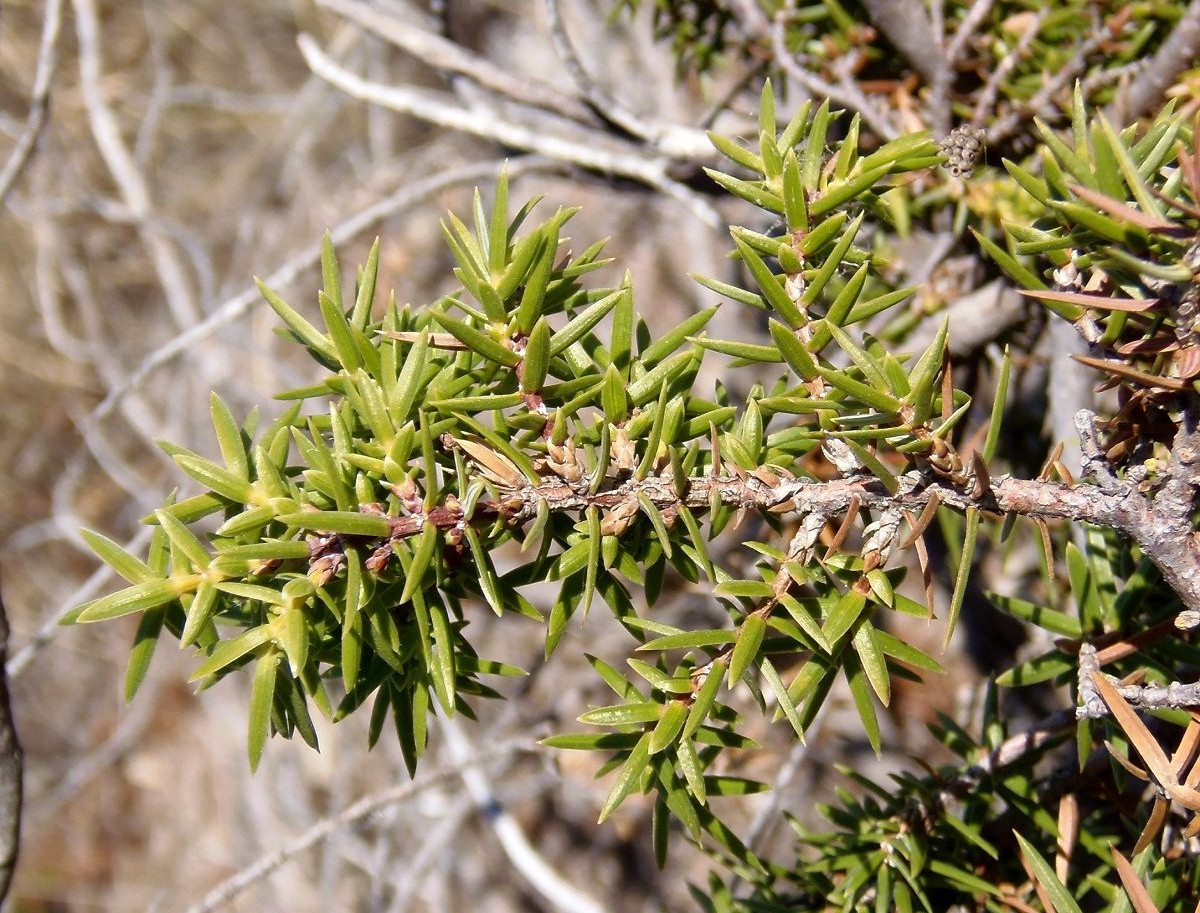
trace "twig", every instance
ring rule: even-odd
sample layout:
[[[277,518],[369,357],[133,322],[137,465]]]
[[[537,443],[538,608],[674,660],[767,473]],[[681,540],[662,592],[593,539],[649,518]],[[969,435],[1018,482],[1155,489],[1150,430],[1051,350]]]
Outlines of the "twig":
[[[971,509],[1014,514],[1042,520],[1068,519],[1110,528],[1131,538],[1159,568],[1165,581],[1200,623],[1200,545],[1192,534],[1189,510],[1178,511],[1173,499],[1164,498],[1163,490],[1151,501],[1127,480],[1106,489],[1090,485],[995,477],[985,490],[955,484],[931,471],[905,473],[895,494],[890,494],[876,478],[857,475],[825,481],[790,479],[771,484],[753,475],[701,475],[677,482],[672,475],[628,479],[590,493],[586,480],[573,484],[557,478],[530,483],[513,467],[510,479],[502,480],[503,462],[493,462],[489,477],[500,486],[499,500],[480,499],[469,518],[456,502],[390,519],[389,540],[410,538],[422,532],[428,522],[444,530],[466,522],[489,523],[499,518],[509,525],[531,522],[545,506],[555,512],[582,512],[595,507],[605,516],[619,510],[635,516],[644,497],[665,514],[676,514],[681,505],[696,510],[707,510],[713,498],[733,508],[830,517],[843,514],[854,504],[875,514],[921,511],[935,496],[940,504],[961,511]],[[1175,624],[1190,627],[1192,615],[1184,612]],[[470,453],[473,466],[480,450]]]
[[[1153,105],[1162,101],[1164,94],[1178,74],[1188,67],[1194,65],[1194,60],[1200,49],[1200,0],[1192,0],[1187,9],[1146,67],[1115,99],[1108,109],[1109,117],[1121,123],[1134,122]]]
[[[821,710],[806,730],[806,737],[804,741],[796,740],[773,782],[767,801],[758,809],[745,834],[744,843],[752,850],[760,849],[759,843],[768,832],[768,827],[779,822],[779,812],[785,802],[785,791],[800,771],[808,757],[809,746],[817,742],[828,715],[822,711],[826,705],[822,705]]]
[[[139,237],[150,255],[163,288],[169,308],[179,328],[191,327],[200,317],[200,312],[191,292],[183,264],[170,242],[148,224],[152,209],[149,192],[145,180],[124,142],[114,115],[102,96],[99,23],[94,0],[73,0],[79,48],[81,87],[93,137],[108,170],[119,190],[123,201],[137,221]]]
[[[961,794],[977,787],[983,779],[1016,762],[1031,752],[1038,750],[1047,743],[1072,727],[1075,718],[1071,711],[1065,710],[1055,713],[1023,732],[1008,738],[979,762],[968,767],[955,776],[947,784],[947,791],[953,794]]]
[[[188,908],[186,913],[209,913],[225,905],[256,882],[260,881],[294,858],[342,829],[353,826],[385,808],[410,799],[430,789],[462,776],[465,771],[517,752],[532,752],[540,750],[540,746],[526,739],[508,741],[492,748],[477,750],[474,755],[455,764],[432,772],[421,780],[400,784],[365,796],[337,815],[318,822],[293,841],[263,856],[220,884],[197,903]]]
[[[162,103],[168,106],[181,106],[190,105],[205,106],[217,111],[240,115],[247,115],[263,113],[287,113],[293,110],[296,103],[295,93],[246,92],[199,84],[183,84],[169,87],[164,93]]]
[[[931,84],[928,100],[924,107],[927,124],[936,136],[944,136],[950,132],[952,116],[952,111],[948,102],[951,86],[954,80],[955,68],[947,52],[946,30],[944,0],[930,0],[929,7],[930,29],[933,43],[938,51],[935,77]]]
[[[979,92],[970,123],[973,127],[981,128],[994,105],[1002,83],[1006,80],[1009,74],[1020,61],[1037,35],[1050,11],[1049,7],[1043,7],[1036,15],[1033,21],[1027,25],[1024,32],[1019,38],[1016,44],[994,68],[982,90]]]
[[[76,306],[87,347],[88,358],[109,389],[120,384],[127,374],[116,353],[116,348],[109,340],[108,328],[103,316],[104,311],[93,291],[89,274],[78,259],[60,255],[59,272]],[[127,398],[121,405],[123,416],[149,446],[151,453],[162,453],[154,442],[165,433],[163,416],[153,409],[141,395]],[[79,431],[90,448],[96,443],[93,425],[86,420],[78,423]],[[94,451],[99,462],[104,466],[109,448],[102,443]],[[122,465],[120,474],[112,477],[120,484],[129,470]],[[133,491],[144,488],[140,482],[134,484]]]
[[[770,28],[770,21],[756,0],[731,0],[731,5],[735,11],[739,23],[744,30],[751,35],[758,37],[765,37]]]
[[[597,123],[597,118],[588,107],[550,84],[526,77],[520,77],[442,36],[358,0],[318,0],[319,5],[344,17],[438,70],[467,76],[479,84],[520,102],[544,109],[583,123]]]
[[[734,0],[734,6],[738,13],[739,24],[747,35],[769,44],[776,62],[784,68],[788,76],[812,96],[829,100],[858,111],[871,130],[882,139],[889,140],[897,137],[900,133],[883,112],[869,100],[844,68],[839,74],[839,83],[835,86],[800,65],[786,45],[786,30],[791,4],[782,8],[771,21],[752,0]]]
[[[945,310],[922,322],[905,343],[915,351],[922,351],[932,343],[943,320],[949,320],[948,346],[952,355],[962,357],[978,351],[1018,325],[1025,319],[1029,309],[1028,303],[1001,280],[995,280],[958,298]]]
[[[696,194],[669,176],[670,159],[666,154],[653,155],[640,147],[581,126],[561,122],[555,126],[571,128],[569,134],[544,123],[536,127],[505,118],[493,110],[463,108],[451,95],[407,86],[386,86],[366,80],[338,65],[320,49],[310,36],[302,34],[297,38],[300,49],[313,72],[353,97],[411,115],[441,126],[478,136],[496,143],[517,148],[607,174],[630,178],[644,183],[689,206],[702,221],[714,227],[724,225],[719,214]]]
[[[1081,91],[1085,98],[1090,97],[1101,87],[1122,81],[1145,68],[1149,62],[1143,59],[1138,59],[1118,67],[1099,69],[1085,76],[1081,82]]]
[[[1000,144],[1028,122],[1031,115],[1041,115],[1053,97],[1084,70],[1089,56],[1098,49],[1105,39],[1101,23],[1095,21],[1093,34],[1079,45],[1072,57],[1052,78],[1044,82],[1041,89],[1028,102],[1016,106],[988,128],[986,139],[989,144]]]
[[[565,913],[605,913],[606,908],[591,896],[568,881],[552,867],[531,843],[521,827],[496,796],[482,770],[477,767],[462,766],[461,776],[468,791],[495,834],[506,856],[534,890],[551,904]],[[448,748],[457,765],[463,765],[480,750],[469,743],[456,720],[447,717],[439,722]]]
[[[698,128],[705,130],[711,129],[719,116],[727,110],[733,102],[759,74],[769,67],[768,60],[761,60],[746,66],[743,70],[709,106],[698,122]]]
[[[580,127],[575,136],[534,129],[527,125],[503,118],[493,111],[463,108],[450,94],[406,86],[388,86],[370,82],[342,67],[325,54],[310,36],[301,33],[297,42],[307,63],[314,73],[355,98],[384,106],[441,126],[470,134],[505,145],[534,152],[590,169],[631,178],[655,185],[667,179],[667,162],[664,158],[650,155],[638,147]]]
[[[138,744],[151,722],[158,707],[157,695],[148,695],[144,685],[136,701],[109,736],[73,763],[61,777],[57,777],[52,787],[40,795],[30,797],[27,820],[30,827],[35,830],[47,821],[52,819],[90,782],[99,775],[112,771],[120,759],[129,754]]]
[[[438,859],[442,857],[475,810],[475,803],[469,795],[463,794],[454,797],[447,807],[440,810],[436,826],[422,834],[421,846],[405,859],[404,865],[391,876],[393,891],[388,909],[389,913],[401,913],[413,909],[413,897]]]
[[[1106,457],[1100,444],[1095,413],[1087,409],[1080,409],[1075,416],[1075,423],[1080,443],[1080,455],[1081,477],[1094,476],[1101,488],[1109,489],[1120,484],[1117,475]]]
[[[957,28],[945,52],[944,59],[945,66],[952,71],[954,66],[958,63],[969,41],[973,37],[993,6],[995,0],[975,0],[967,14]]]
[[[1163,709],[1200,709],[1200,682],[1192,683],[1171,682],[1166,684],[1138,685],[1124,685],[1115,677],[1106,675],[1123,699],[1133,707],[1146,710]],[[1078,702],[1075,712],[1076,719],[1095,719],[1110,716],[1111,712],[1097,689],[1093,674],[1101,672],[1096,647],[1089,643],[1083,643],[1079,650],[1078,687]]]
[[[882,140],[890,140],[899,136],[899,131],[887,116],[865,94],[842,65],[837,86],[827,82],[798,63],[787,48],[785,39],[786,19],[785,13],[781,12],[776,17],[773,25],[763,37],[771,41],[776,59],[784,68],[788,76],[794,80],[812,95],[845,105],[859,112],[870,129]]]
[[[928,85],[937,84],[940,70],[944,65],[944,56],[937,42],[926,10],[921,0],[862,0],[871,20],[889,41],[908,61]]]
[[[62,0],[47,0],[39,48],[38,60],[25,127],[6,163],[0,173],[0,203],[7,199],[9,193],[25,168],[45,124],[51,88],[58,57],[58,43],[61,30]]]
[[[197,344],[245,314],[262,297],[255,286],[248,286],[226,301],[203,321],[189,328],[152,352],[120,383],[114,386],[89,416],[92,423],[105,419],[123,399],[157,369],[195,348]],[[418,204],[447,188],[461,184],[485,180],[498,174],[504,163],[498,160],[449,169],[429,178],[404,185],[385,198],[369,206],[332,228],[329,235],[335,244],[345,243],[384,219]],[[312,244],[296,254],[265,278],[264,283],[275,288],[286,285],[320,261],[320,244]],[[509,177],[537,170],[552,170],[563,167],[552,160],[535,156],[521,156],[507,162]]]
[[[632,135],[644,140],[656,149],[674,158],[703,159],[711,156],[712,146],[703,132],[672,123],[651,121],[630,109],[593,79],[584,66],[571,40],[562,17],[559,0],[544,0],[553,44],[560,59],[575,85],[602,117],[620,127]]]
[[[0,669],[0,902],[6,896],[11,882],[18,855],[21,819],[23,758],[14,723],[6,674]],[[0,660],[7,654],[9,627],[3,604],[0,600]]]
[[[145,168],[153,151],[170,91],[173,74],[166,48],[166,39],[162,25],[158,18],[161,12],[152,4],[145,4],[142,11],[147,35],[147,57],[152,68],[154,76],[144,114],[139,123],[133,145],[132,157],[139,167]]]
[[[1065,320],[1051,320],[1042,341],[1048,350],[1049,389],[1053,392],[1047,399],[1047,409],[1044,424],[1050,441],[1063,441],[1062,459],[1066,465],[1073,468],[1080,459],[1080,446],[1077,436],[1076,416],[1081,409],[1089,409],[1095,405],[1095,374],[1071,355],[1087,355],[1088,347],[1074,327]],[[1085,532],[1080,526],[1074,526],[1071,533],[1079,537],[1076,544],[1082,546],[1085,540]]]
[[[553,45],[558,56],[572,81],[600,115],[635,136],[650,140],[654,131],[636,114],[627,108],[602,86],[595,81],[587,71],[574,48],[562,17],[559,0],[543,0]]]

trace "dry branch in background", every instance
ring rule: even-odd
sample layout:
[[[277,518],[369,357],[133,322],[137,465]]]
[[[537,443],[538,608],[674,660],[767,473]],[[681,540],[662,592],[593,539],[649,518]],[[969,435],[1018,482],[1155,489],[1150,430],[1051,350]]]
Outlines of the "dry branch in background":
[[[0,669],[0,902],[7,896],[15,870],[18,857],[21,828],[23,787],[23,771],[22,752],[16,730],[7,675]],[[4,605],[0,601],[0,657],[7,657],[10,630]]]
[[[1109,116],[1118,116],[1123,121],[1134,120],[1140,117],[1162,98],[1180,73],[1186,69],[1200,51],[1200,2],[1192,0],[1178,21],[1170,35],[1145,66],[1119,92],[1113,103]]]

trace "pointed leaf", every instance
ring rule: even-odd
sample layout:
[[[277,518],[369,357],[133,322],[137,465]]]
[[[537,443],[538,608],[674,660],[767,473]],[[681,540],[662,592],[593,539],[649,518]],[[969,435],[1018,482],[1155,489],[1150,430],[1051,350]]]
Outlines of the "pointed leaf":
[[[440,312],[435,312],[433,316],[438,323],[474,353],[506,367],[514,367],[520,362],[520,356],[491,336],[465,323]]]
[[[387,518],[353,511],[301,511],[278,515],[277,520],[288,526],[313,531],[379,538],[385,538],[391,534],[391,523]]]
[[[277,650],[271,649],[259,658],[253,679],[250,710],[248,724],[248,752],[251,771],[256,770],[264,752],[266,740],[269,734],[279,656]]]
[[[1023,859],[1031,870],[1035,881],[1045,893],[1054,907],[1055,913],[1082,913],[1081,909],[1067,889],[1057,877],[1053,869],[1039,853],[1033,845],[1020,834],[1014,831],[1014,835],[1018,841]]]
[[[723,660],[716,660],[712,664],[698,690],[694,692],[694,697],[682,734],[682,739],[691,739],[700,728],[707,718],[714,705],[723,680],[725,675],[726,665]]]
[[[681,700],[673,700],[668,703],[658,722],[652,731],[648,749],[651,755],[657,754],[674,744],[684,725],[688,712],[688,707]]]
[[[647,732],[641,736],[633,748],[608,796],[598,819],[600,824],[610,816],[637,786],[649,762],[649,746],[651,733]]]
[[[338,361],[336,349],[328,338],[319,332],[304,318],[282,300],[279,296],[266,286],[258,278],[254,279],[262,295],[269,305],[300,340],[305,345],[329,365],[336,365]]]
[[[744,621],[738,633],[738,637],[731,656],[728,675],[728,683],[731,688],[739,681],[757,658],[767,627],[766,621],[760,614],[750,614]]]
[[[412,600],[417,591],[423,587],[425,574],[432,561],[441,537],[439,529],[432,521],[426,520],[423,525],[423,530],[415,546],[413,560],[408,570],[400,600],[401,604]]]
[[[233,639],[220,641],[209,653],[207,658],[191,675],[188,681],[198,681],[215,674],[271,640],[271,629],[269,625],[260,625]]]
[[[115,618],[163,605],[196,587],[200,580],[199,575],[187,575],[177,578],[148,580],[92,602],[74,619],[80,623],[88,623]]]
[[[153,580],[155,576],[150,567],[107,536],[87,529],[81,529],[80,534],[88,545],[101,559],[121,576],[131,583],[138,584]]]

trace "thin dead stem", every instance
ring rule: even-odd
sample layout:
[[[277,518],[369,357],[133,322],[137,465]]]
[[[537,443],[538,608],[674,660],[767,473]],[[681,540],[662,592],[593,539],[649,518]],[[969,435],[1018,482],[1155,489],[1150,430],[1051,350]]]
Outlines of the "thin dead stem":
[[[389,807],[409,800],[435,787],[443,785],[463,775],[465,771],[520,752],[535,752],[541,750],[540,746],[526,739],[516,739],[479,751],[473,756],[428,773],[421,780],[400,784],[365,796],[335,816],[324,819],[284,846],[263,856],[214,888],[197,903],[187,908],[186,913],[211,913],[227,904],[244,891],[295,858],[341,830],[358,824],[373,815]]]
[[[0,173],[0,204],[5,201],[28,163],[46,122],[52,85],[57,64],[61,24],[62,0],[46,0],[37,65],[25,127],[14,148]]]

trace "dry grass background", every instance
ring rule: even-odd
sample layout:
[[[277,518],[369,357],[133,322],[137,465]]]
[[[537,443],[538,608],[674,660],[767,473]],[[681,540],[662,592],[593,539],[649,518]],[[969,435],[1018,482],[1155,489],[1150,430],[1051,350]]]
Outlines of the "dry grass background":
[[[28,771],[23,851],[9,911],[177,911],[197,902],[218,883],[366,795],[406,782],[400,755],[387,737],[368,755],[364,719],[321,729],[322,752],[275,740],[255,777],[244,760],[247,680],[231,680],[197,698],[185,684],[193,660],[164,641],[144,691],[127,707],[119,691],[133,623],[55,629],[53,619],[83,596],[112,588],[76,532],[85,525],[124,541],[139,535],[139,518],[182,480],[153,442],[165,437],[209,454],[215,449],[207,414],[210,388],[242,412],[257,403],[272,414],[271,392],[313,378],[315,367],[272,333],[275,317],[258,301],[147,375],[101,419],[94,410],[158,350],[244,294],[252,276],[301,265],[277,290],[311,315],[319,278],[310,250],[324,231],[449,169],[480,166],[475,181],[487,186],[507,152],[489,143],[357,102],[310,74],[295,44],[298,32],[311,33],[349,68],[380,81],[454,88],[427,66],[300,0],[117,2],[64,4],[48,120],[27,168],[0,211],[0,380],[4,422],[0,434],[0,566],[13,633],[10,667]],[[512,748],[478,769],[531,843],[556,873],[612,911],[689,910],[684,877],[702,881],[705,861],[674,840],[668,878],[656,874],[649,855],[648,808],[633,802],[611,824],[593,826],[607,785],[592,781],[593,760],[521,749],[604,698],[581,651],[621,656],[628,639],[596,611],[544,665],[537,627],[481,613],[475,641],[486,655],[520,664],[534,674],[508,689],[521,700],[488,706],[459,732],[474,749]],[[507,856],[505,832],[478,810],[460,778],[452,776],[318,843],[220,908],[230,910],[515,911],[555,908]],[[513,194],[585,205],[570,234],[583,242],[612,235],[610,283],[626,265],[634,271],[638,307],[660,329],[712,300],[684,274],[724,275],[727,238],[679,203],[628,182],[607,182],[554,167],[521,171]],[[646,23],[605,25],[601,9],[572,2],[581,55],[612,89],[642,111],[695,124],[711,99],[739,75],[734,67],[710,85],[675,80],[667,49],[651,44]],[[340,246],[345,268],[360,261],[375,234],[384,238],[380,283],[403,300],[427,301],[453,284],[437,220],[446,208],[467,209],[472,180],[385,210]],[[453,36],[506,67],[552,81],[559,72],[539,1],[461,0],[450,3]],[[0,24],[0,151],[12,147],[25,124],[46,5],[9,0]],[[765,779],[796,775],[783,804],[805,812],[834,761],[863,755],[834,711],[800,765],[788,765],[785,734],[763,730],[764,751],[746,764]],[[445,733],[437,732],[418,782],[455,764]],[[682,589],[660,611],[697,618],[714,609]],[[99,61],[89,83],[86,32],[92,14]],[[754,100],[736,97],[725,121],[736,125]],[[104,119],[110,118],[120,150],[104,146]],[[768,800],[746,803],[741,826]],[[727,307],[720,318],[736,325],[742,318]]]

